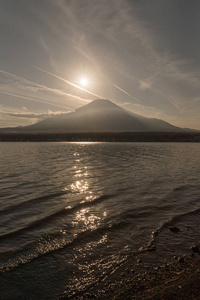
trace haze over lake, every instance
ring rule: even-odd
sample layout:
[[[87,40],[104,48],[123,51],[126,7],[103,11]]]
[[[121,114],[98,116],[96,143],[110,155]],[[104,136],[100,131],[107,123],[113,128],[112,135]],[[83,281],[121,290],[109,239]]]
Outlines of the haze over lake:
[[[150,267],[160,265],[165,259],[172,260],[174,255],[181,255],[190,252],[190,247],[198,238],[200,205],[199,201],[200,171],[200,151],[199,144],[191,143],[58,143],[2,143],[0,151],[1,178],[0,185],[0,248],[1,282],[0,299],[57,299],[71,296],[83,291],[92,284],[97,285],[108,275],[112,278],[120,274],[121,267],[131,261],[131,268],[136,272],[140,272],[137,260],[141,259]],[[177,232],[173,232],[170,228],[177,228]]]

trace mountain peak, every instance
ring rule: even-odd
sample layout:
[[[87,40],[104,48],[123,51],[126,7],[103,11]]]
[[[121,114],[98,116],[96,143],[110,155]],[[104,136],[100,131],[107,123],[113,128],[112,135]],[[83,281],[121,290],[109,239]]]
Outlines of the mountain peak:
[[[117,109],[121,109],[120,107],[111,101],[107,99],[95,99],[88,104],[81,107],[75,110],[77,112],[81,112],[91,110],[100,110]]]

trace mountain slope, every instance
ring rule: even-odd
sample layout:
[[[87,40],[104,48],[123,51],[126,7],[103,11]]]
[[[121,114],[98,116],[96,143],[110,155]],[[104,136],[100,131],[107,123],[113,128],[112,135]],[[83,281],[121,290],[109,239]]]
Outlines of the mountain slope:
[[[77,109],[74,112],[65,114],[57,115],[44,120],[32,125],[19,128],[17,130],[21,132],[26,131],[37,131],[60,132],[142,132],[153,131],[158,132],[163,131],[168,132],[183,131],[183,129],[174,126],[162,120],[156,119],[147,118],[130,112],[124,109],[119,106],[108,100],[102,99],[97,99],[84,106]]]

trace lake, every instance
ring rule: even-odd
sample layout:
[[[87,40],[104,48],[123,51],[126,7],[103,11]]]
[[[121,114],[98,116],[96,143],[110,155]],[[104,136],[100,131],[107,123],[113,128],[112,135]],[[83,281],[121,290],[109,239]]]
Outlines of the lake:
[[[191,252],[190,246],[199,241],[200,211],[200,145],[196,143],[136,143],[48,142],[28,142],[1,142],[0,147],[0,285],[0,299],[58,299],[74,297],[110,278],[118,278],[124,265],[131,267],[135,273],[147,267],[152,268],[173,259],[174,255],[180,256]],[[138,264],[138,259],[143,262],[142,269]]]

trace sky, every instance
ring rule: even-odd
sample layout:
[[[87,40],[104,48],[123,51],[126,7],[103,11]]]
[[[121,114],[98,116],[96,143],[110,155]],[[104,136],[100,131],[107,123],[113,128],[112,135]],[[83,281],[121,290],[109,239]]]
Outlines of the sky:
[[[87,104],[94,99],[101,98],[109,99],[125,109],[144,116],[162,119],[174,125],[189,128],[200,129],[200,21],[199,13],[200,9],[200,0],[56,0],[0,0],[0,128],[32,124],[49,116],[72,111],[79,107]]]

